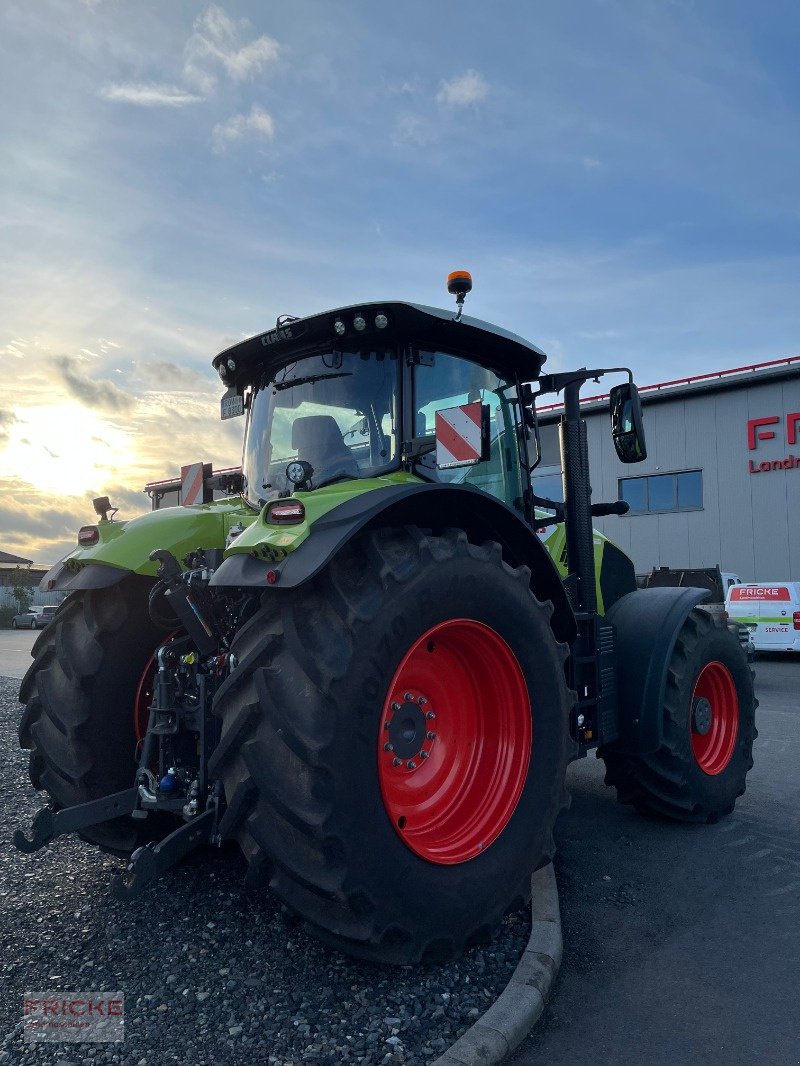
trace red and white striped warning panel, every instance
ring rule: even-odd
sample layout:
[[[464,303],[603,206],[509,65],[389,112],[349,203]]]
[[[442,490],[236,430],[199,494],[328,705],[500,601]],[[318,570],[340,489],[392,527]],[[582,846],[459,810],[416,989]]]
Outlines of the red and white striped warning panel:
[[[480,400],[463,405],[435,411],[436,462],[438,468],[445,469],[479,463],[483,457],[482,406]]]
[[[180,495],[181,505],[188,506],[204,502],[203,490],[204,472],[204,466],[202,462],[181,466],[181,490]]]

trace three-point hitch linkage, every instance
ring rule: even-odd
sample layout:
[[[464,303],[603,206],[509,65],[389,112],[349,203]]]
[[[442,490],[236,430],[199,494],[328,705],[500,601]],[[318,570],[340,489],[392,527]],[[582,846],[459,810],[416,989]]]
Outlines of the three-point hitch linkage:
[[[139,688],[137,714],[147,715],[147,728],[137,746],[137,767],[133,787],[82,804],[58,809],[51,805],[40,810],[34,818],[29,837],[17,829],[12,840],[19,850],[28,853],[38,850],[57,837],[82,830],[124,816],[142,820],[160,812],[183,818],[183,823],[158,843],[151,842],[133,851],[126,874],[116,876],[111,884],[114,895],[122,899],[134,896],[193,849],[205,843],[220,845],[219,822],[223,800],[221,783],[209,781],[208,761],[219,739],[219,722],[210,712],[213,693],[230,670],[226,633],[215,617],[206,589],[212,561],[200,550],[187,559],[190,568],[184,572],[170,552],[157,549],[149,557],[160,563],[158,578],[150,596],[151,610],[169,629],[184,630],[186,635],[168,638],[156,652]]]

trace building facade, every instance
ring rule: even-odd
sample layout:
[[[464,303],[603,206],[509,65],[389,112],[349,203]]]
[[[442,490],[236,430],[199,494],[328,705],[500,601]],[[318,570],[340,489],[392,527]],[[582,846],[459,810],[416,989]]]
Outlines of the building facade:
[[[611,439],[607,397],[590,399],[584,404],[594,502],[624,499],[631,505],[628,515],[594,520],[597,527],[631,555],[638,573],[660,565],[691,568],[719,565],[722,570],[737,572],[744,581],[800,580],[800,356],[641,389],[648,454],[646,461],[629,467],[619,462]],[[542,459],[533,476],[534,490],[540,497],[561,498],[557,434],[558,409],[540,409]]]
[[[800,580],[800,355],[777,361],[641,388],[648,457],[644,462],[628,467],[619,462],[611,439],[607,396],[590,398],[582,405],[587,424],[593,499],[596,503],[624,499],[631,505],[627,516],[596,519],[594,524],[632,557],[638,573],[660,565],[682,568],[714,566],[737,573],[744,581]],[[541,461],[534,472],[533,487],[538,496],[562,500],[557,405],[540,410]],[[178,477],[148,484],[145,488],[155,508],[178,505],[188,491]],[[216,472],[219,477],[236,473],[236,469]]]

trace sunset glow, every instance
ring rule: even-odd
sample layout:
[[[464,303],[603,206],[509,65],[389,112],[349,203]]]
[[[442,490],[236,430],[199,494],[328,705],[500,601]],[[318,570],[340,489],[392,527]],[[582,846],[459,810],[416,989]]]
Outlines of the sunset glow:
[[[53,497],[64,496],[84,497],[112,480],[117,481],[120,466],[124,467],[131,454],[131,435],[105,418],[75,404],[62,403],[57,405],[31,406],[18,416],[18,420],[11,426],[7,443],[0,458],[0,477],[9,478],[19,475],[40,491]]]
[[[220,384],[209,363],[215,354],[240,339],[273,328],[279,314],[301,316],[362,301],[396,299],[449,307],[444,278],[455,268],[469,269],[475,281],[467,312],[523,335],[549,353],[549,371],[569,365],[630,365],[642,384],[797,354],[800,335],[796,59],[769,37],[770,22],[751,4],[593,2],[574,5],[509,3],[501,18],[490,4],[432,5],[413,0],[398,10],[360,4],[156,3],[97,0],[9,0],[0,7],[2,254],[0,258],[0,548],[48,564],[67,552],[95,494],[112,495],[123,519],[150,507],[142,486],[199,459],[224,467],[240,462],[241,420],[219,423]],[[797,18],[787,7],[785,41],[794,40]]]

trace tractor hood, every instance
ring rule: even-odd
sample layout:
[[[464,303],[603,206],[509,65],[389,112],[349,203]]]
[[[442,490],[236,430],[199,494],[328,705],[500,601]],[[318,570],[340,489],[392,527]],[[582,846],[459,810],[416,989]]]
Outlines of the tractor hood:
[[[467,356],[500,372],[529,381],[538,377],[546,354],[528,341],[495,325],[465,315],[458,321],[452,311],[414,304],[397,302],[372,302],[332,310],[302,319],[282,320],[277,328],[238,343],[215,357],[213,364],[224,384],[240,391],[267,367],[283,365],[288,357],[300,357],[321,349],[362,348],[370,344],[383,346],[412,343],[425,350],[444,350]]]
[[[152,577],[156,575],[159,563],[149,560],[149,552],[161,548],[167,549],[181,562],[186,554],[198,548],[210,549],[223,548],[230,529],[239,525],[246,526],[257,518],[257,514],[238,497],[190,507],[170,507],[154,511],[128,521],[119,522],[101,521],[97,523],[98,542],[89,546],[79,545],[48,572],[39,584],[42,590],[69,590],[84,586],[79,576],[87,566],[92,565],[95,578],[100,567]],[[108,574],[111,580],[117,574]]]

